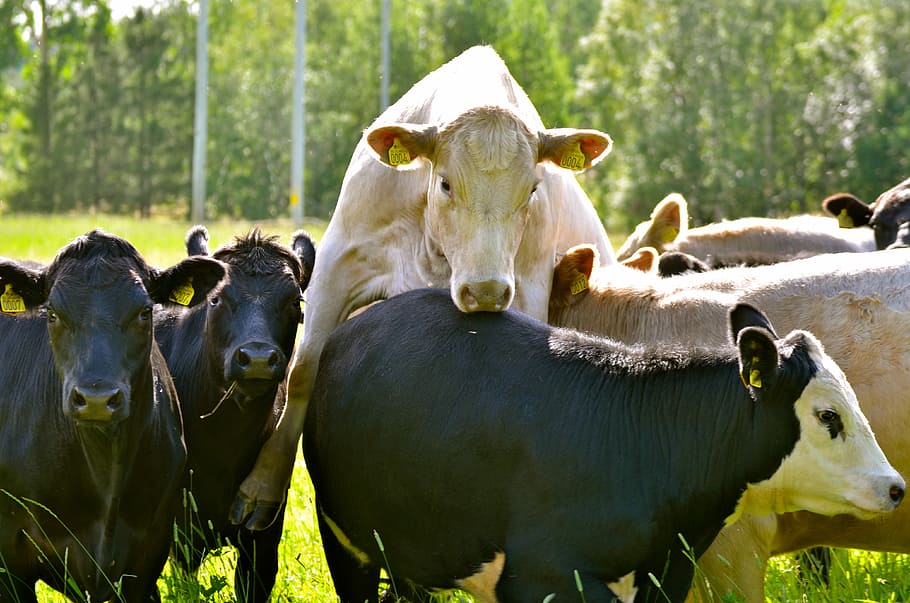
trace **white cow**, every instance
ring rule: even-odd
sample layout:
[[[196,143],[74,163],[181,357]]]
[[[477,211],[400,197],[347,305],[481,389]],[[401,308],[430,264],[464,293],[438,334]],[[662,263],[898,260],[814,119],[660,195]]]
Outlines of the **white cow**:
[[[687,202],[680,194],[672,193],[657,204],[648,221],[640,223],[615,254],[618,259],[624,259],[637,249],[646,246],[654,247],[661,253],[676,251],[688,254],[704,262],[711,268],[727,266],[770,264],[825,253],[874,251],[876,247],[871,229],[844,229],[834,217],[804,214],[785,218],[746,217],[689,228]]]
[[[625,342],[664,341],[716,345],[725,342],[724,317],[735,303],[742,300],[761,308],[780,329],[804,328],[817,336],[832,359],[842,368],[881,446],[895,468],[904,475],[910,474],[910,445],[907,435],[910,424],[910,405],[905,403],[910,386],[910,331],[902,327],[910,322],[910,249],[854,253],[826,254],[776,265],[728,268],[661,279],[621,265],[598,267],[594,250],[581,246],[569,251],[555,270],[549,322],[610,336]],[[864,522],[847,516],[825,517],[809,513],[786,513],[760,517],[746,516],[723,530],[698,563],[710,587],[701,581],[698,601],[718,600],[729,591],[748,603],[765,602],[763,586],[766,563],[771,556],[818,545],[910,553],[910,507],[902,506],[890,517]]]
[[[330,332],[355,311],[371,303],[408,290],[429,286],[450,288],[452,300],[463,311],[502,311],[513,306],[545,321],[553,268],[559,252],[584,241],[593,245],[608,262],[614,256],[602,224],[574,174],[594,164],[608,152],[612,143],[607,135],[594,130],[545,129],[537,111],[496,53],[489,47],[473,47],[425,77],[377,119],[357,145],[343,182],[338,204],[321,242],[309,288],[303,337],[290,374],[286,409],[277,431],[262,449],[253,471],[241,486],[232,519],[254,529],[268,521],[291,476],[296,449],[321,350]]]

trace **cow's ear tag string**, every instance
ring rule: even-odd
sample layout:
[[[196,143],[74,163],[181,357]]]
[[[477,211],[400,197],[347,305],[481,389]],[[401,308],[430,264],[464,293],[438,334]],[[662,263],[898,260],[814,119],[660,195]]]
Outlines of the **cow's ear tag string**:
[[[13,290],[12,284],[8,283],[5,286],[5,291],[0,297],[0,309],[3,313],[10,314],[15,314],[25,312],[26,308],[23,298]]]
[[[574,278],[570,285],[570,291],[572,295],[577,295],[584,291],[588,289],[588,280],[586,275],[581,272],[577,272],[577,274]]]
[[[389,163],[394,166],[409,164],[411,160],[410,154],[406,148],[402,145],[400,139],[396,137],[393,142],[392,146],[388,149]]]
[[[195,291],[192,285],[192,277],[189,278],[187,282],[175,288],[170,294],[169,299],[171,301],[184,306],[188,306],[193,298]]]
[[[580,148],[580,143],[576,142],[573,149],[563,155],[560,159],[559,165],[564,168],[577,171],[584,169],[586,161],[586,157]]]

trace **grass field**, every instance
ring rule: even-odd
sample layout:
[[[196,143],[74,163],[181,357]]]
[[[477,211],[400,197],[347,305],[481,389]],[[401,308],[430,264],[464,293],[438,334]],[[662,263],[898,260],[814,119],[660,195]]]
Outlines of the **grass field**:
[[[122,217],[82,215],[61,217],[0,215],[0,256],[48,262],[60,247],[94,227],[99,227],[129,239],[151,264],[163,267],[172,264],[184,256],[184,236],[191,223],[160,219],[141,221]],[[910,557],[903,555],[840,550],[835,552],[830,585],[823,587],[812,581],[803,581],[792,557],[784,556],[773,560],[766,581],[767,601],[817,603],[910,601]],[[281,566],[272,601],[301,601],[309,603],[335,603],[335,598],[327,568],[323,557],[314,515],[312,490],[302,459],[298,457],[285,523],[285,532],[281,547]],[[234,602],[232,583],[233,554],[225,550],[220,554],[211,556],[204,566],[197,584],[187,584],[173,575],[167,567],[160,583],[165,601],[197,601]],[[210,247],[214,248],[236,235],[244,235],[253,224],[246,222],[207,222],[211,236]],[[278,234],[283,242],[288,242],[293,228],[289,221],[258,223],[265,234]],[[43,585],[39,591],[39,600],[55,602],[65,600]],[[317,222],[305,222],[304,227],[317,238],[321,237],[324,225]],[[469,601],[463,597],[454,596],[438,599],[442,601]]]

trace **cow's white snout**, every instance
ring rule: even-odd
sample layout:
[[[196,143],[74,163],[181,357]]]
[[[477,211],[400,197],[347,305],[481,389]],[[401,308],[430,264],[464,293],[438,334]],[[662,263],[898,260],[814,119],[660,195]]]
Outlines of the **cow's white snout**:
[[[501,312],[509,308],[514,298],[514,288],[511,283],[503,279],[491,279],[482,281],[466,282],[454,287],[453,297],[456,304],[462,312],[476,312],[480,311]]]

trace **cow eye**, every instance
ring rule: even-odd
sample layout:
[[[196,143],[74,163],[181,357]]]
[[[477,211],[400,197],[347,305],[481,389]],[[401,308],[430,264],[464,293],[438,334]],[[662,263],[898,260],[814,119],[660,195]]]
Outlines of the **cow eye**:
[[[450,184],[446,178],[441,178],[440,183],[440,190],[447,195],[451,194],[451,188]]]
[[[816,412],[816,416],[819,421],[828,431],[832,439],[833,439],[842,432],[844,428],[842,420],[837,412],[831,409],[821,409]]]
[[[48,323],[56,323],[59,317],[55,311],[48,307],[45,311],[46,318]]]
[[[211,296],[209,299],[209,303],[212,307],[216,307],[220,305],[221,301],[219,296]]]
[[[153,311],[152,306],[147,306],[143,308],[139,315],[139,319],[143,321],[147,321],[152,319]]]

